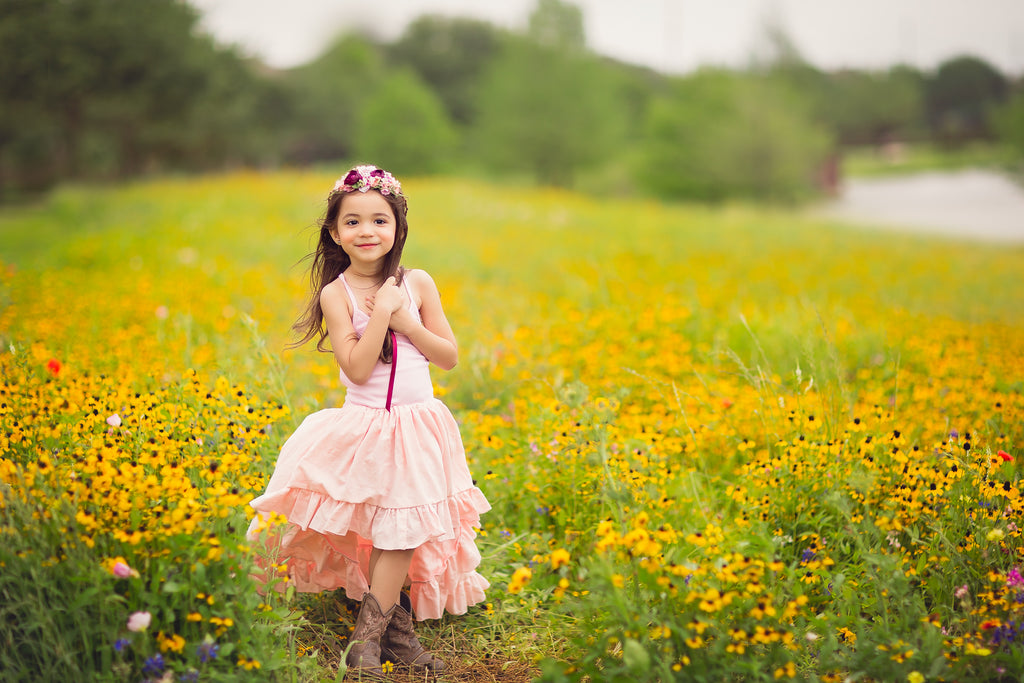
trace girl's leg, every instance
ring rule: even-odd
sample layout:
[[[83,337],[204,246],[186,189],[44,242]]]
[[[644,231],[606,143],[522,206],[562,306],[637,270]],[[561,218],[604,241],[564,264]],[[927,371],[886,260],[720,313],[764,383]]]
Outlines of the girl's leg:
[[[382,609],[386,611],[399,602],[399,597],[401,590],[405,583],[414,553],[414,549],[402,550],[382,550],[374,548],[371,554],[370,565],[370,591],[376,598]]]
[[[380,550],[375,548],[371,553],[370,564],[370,591],[365,595],[351,637],[351,644],[346,660],[348,666],[361,674],[377,677],[383,675],[380,658],[382,639],[386,639],[387,630],[399,603],[400,595],[410,567],[414,550]]]

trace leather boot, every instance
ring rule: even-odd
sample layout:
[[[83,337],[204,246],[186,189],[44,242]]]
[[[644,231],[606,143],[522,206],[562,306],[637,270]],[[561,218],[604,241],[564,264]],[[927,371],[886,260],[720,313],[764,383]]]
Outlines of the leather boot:
[[[384,613],[373,593],[366,593],[363,598],[354,629],[349,639],[351,645],[346,658],[346,663],[351,672],[359,676],[384,677],[381,665],[381,640],[395,611],[396,605]]]
[[[436,657],[422,646],[414,632],[410,597],[404,593],[400,593],[400,602],[393,608],[393,613],[381,642],[382,657],[393,662],[411,667],[415,670],[437,673],[443,671],[446,665],[444,661]]]

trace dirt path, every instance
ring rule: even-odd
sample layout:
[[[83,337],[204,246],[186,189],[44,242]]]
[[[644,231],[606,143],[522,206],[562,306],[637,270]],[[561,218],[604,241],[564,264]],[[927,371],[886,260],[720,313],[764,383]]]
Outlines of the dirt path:
[[[838,199],[815,208],[816,213],[852,223],[1007,244],[1024,244],[1024,188],[1006,176],[990,171],[973,169],[953,172],[929,172],[903,176],[847,179]]]

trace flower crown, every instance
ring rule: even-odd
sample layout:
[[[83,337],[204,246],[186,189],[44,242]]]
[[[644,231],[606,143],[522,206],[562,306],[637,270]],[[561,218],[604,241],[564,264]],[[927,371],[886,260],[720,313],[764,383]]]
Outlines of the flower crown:
[[[361,165],[355,167],[344,176],[336,181],[332,192],[349,192],[358,191],[364,193],[371,189],[377,190],[383,195],[389,195],[402,196],[401,185],[399,181],[388,172],[371,165]]]

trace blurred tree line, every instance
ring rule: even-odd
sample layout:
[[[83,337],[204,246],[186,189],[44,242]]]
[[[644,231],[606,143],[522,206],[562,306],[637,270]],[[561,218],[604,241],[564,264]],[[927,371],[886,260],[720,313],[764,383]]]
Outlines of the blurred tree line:
[[[587,49],[581,10],[564,0],[539,0],[525,32],[513,33],[476,20],[427,16],[413,22],[397,40],[386,42],[359,35],[342,35],[312,63],[279,72],[217,44],[197,30],[197,11],[180,0],[0,0],[0,197],[11,198],[69,179],[122,179],[143,173],[308,163],[339,159],[373,161],[404,175],[448,172],[526,176],[546,184],[571,186],[584,174],[613,192],[649,192],[662,197],[710,199],[745,197],[789,201],[812,195],[833,183],[837,157],[845,147],[927,141],[951,148],[976,140],[1000,140],[1024,155],[1024,87],[977,57],[957,57],[928,73],[901,65],[885,71],[821,71],[805,61],[780,32],[770,36],[774,54],[745,70],[704,69],[685,76],[667,75],[600,56]]]

